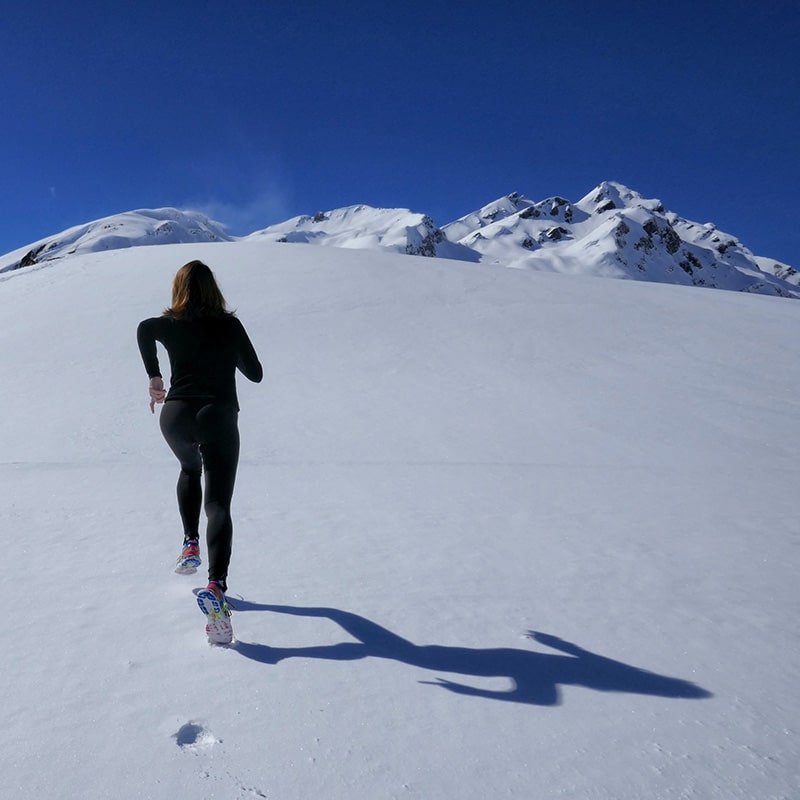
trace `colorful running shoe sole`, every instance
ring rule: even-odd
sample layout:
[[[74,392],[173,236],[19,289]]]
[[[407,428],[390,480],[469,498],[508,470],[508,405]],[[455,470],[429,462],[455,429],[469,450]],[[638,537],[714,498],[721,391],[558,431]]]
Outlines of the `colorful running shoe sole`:
[[[197,602],[200,609],[207,618],[206,633],[210,644],[230,644],[233,639],[233,629],[230,620],[230,610],[228,604],[223,599],[222,603],[215,593],[208,588],[197,591]]]
[[[188,540],[184,544],[182,551],[176,562],[175,573],[187,575],[196,573],[197,569],[202,563],[200,558],[199,547],[197,540]]]
[[[198,555],[185,558],[180,558],[176,564],[174,572],[178,574],[187,575],[195,574],[202,562]]]

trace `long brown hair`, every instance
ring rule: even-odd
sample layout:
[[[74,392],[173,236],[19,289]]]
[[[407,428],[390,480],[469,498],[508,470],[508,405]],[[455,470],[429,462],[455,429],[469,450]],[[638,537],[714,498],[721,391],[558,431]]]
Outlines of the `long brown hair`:
[[[233,312],[228,311],[225,300],[216,282],[213,272],[206,264],[198,260],[193,260],[182,266],[175,275],[172,286],[172,304],[163,314],[180,319],[189,319],[198,317],[231,315]]]

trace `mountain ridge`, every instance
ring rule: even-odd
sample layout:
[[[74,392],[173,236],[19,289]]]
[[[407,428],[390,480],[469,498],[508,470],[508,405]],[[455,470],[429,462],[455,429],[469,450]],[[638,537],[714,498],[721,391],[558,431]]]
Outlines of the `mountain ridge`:
[[[229,236],[222,225],[197,212],[167,208],[130,211],[73,227],[0,257],[0,272],[7,272],[79,253],[145,245],[201,242],[259,241],[275,243],[297,243],[357,249],[375,249],[406,254],[494,264],[504,267],[705,287],[800,298],[800,274],[790,265],[754,254],[733,235],[720,231],[713,223],[697,223],[666,209],[660,200],[645,197],[621,183],[605,180],[576,202],[555,195],[536,202],[515,191],[440,227],[428,214],[401,208],[377,208],[362,204],[297,216],[242,236]]]

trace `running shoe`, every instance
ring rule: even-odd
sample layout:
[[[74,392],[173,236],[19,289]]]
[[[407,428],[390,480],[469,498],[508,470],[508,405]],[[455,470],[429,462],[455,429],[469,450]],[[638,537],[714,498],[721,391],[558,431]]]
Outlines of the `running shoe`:
[[[187,539],[184,543],[181,553],[176,562],[175,572],[179,574],[194,574],[201,563],[199,548],[199,543],[197,539]]]
[[[230,618],[231,614],[230,607],[220,584],[215,581],[210,581],[207,587],[197,592],[197,602],[200,609],[207,617],[206,632],[210,644],[230,644],[233,639],[233,630]]]

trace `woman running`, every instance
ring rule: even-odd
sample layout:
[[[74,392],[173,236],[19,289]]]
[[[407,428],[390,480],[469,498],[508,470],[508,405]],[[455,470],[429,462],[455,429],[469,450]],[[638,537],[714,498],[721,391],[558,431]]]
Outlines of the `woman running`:
[[[239,457],[238,406],[235,377],[237,367],[250,381],[261,382],[263,375],[262,365],[242,324],[227,307],[210,267],[196,259],[180,268],[173,279],[171,305],[161,316],[143,320],[137,328],[138,345],[149,378],[150,408],[153,413],[155,404],[165,403],[160,415],[160,426],[163,436],[180,463],[177,496],[184,541],[175,572],[192,575],[200,564],[199,533],[201,504],[205,509],[207,519],[206,538],[209,584],[197,594],[198,605],[208,618],[206,629],[210,642],[230,643],[233,635],[228,604],[225,597],[233,531],[230,509]],[[170,389],[165,391],[157,355],[157,341],[165,347],[170,361]],[[205,472],[204,488],[200,480]]]

